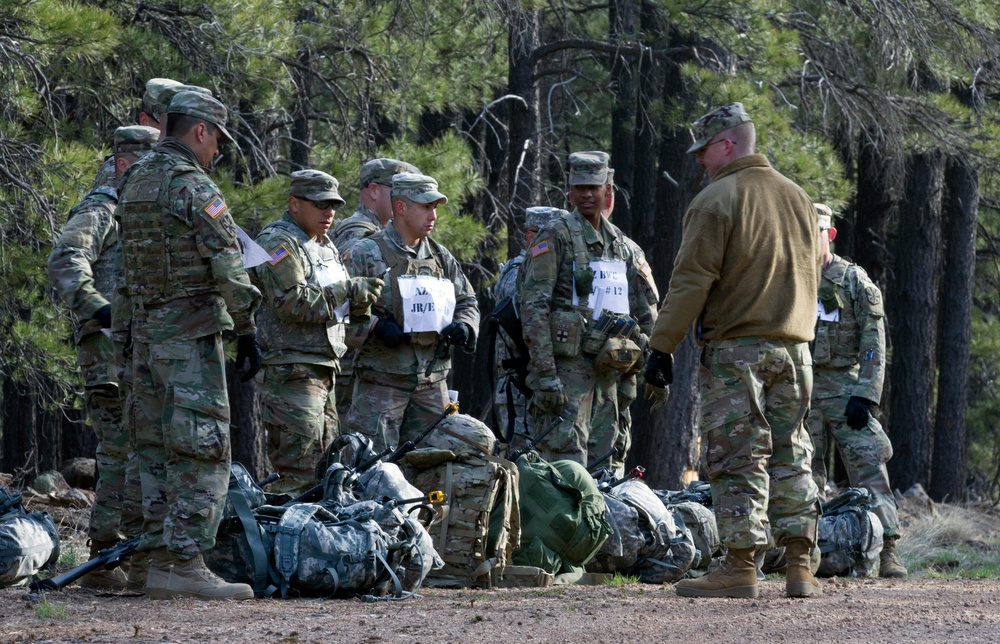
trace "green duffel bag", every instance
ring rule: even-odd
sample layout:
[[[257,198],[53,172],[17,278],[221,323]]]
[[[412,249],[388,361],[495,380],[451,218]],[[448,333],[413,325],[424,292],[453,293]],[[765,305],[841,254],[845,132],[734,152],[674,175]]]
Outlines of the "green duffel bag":
[[[513,562],[517,565],[536,566],[554,574],[583,566],[593,558],[614,530],[605,518],[606,506],[604,497],[598,489],[596,482],[583,465],[567,460],[560,460],[550,463],[542,460],[536,452],[528,452],[517,458],[521,522],[521,547],[514,555]]]

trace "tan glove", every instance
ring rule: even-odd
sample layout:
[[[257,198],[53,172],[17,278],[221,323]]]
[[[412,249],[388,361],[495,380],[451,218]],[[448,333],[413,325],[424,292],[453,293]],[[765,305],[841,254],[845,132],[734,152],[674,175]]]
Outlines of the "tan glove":
[[[651,401],[650,410],[651,414],[659,413],[669,397],[669,385],[662,388],[646,383],[645,388],[644,400]]]
[[[564,386],[554,370],[539,376],[534,389],[534,394],[532,400],[534,404],[549,414],[555,416],[561,412],[568,401],[568,398],[564,390]]]

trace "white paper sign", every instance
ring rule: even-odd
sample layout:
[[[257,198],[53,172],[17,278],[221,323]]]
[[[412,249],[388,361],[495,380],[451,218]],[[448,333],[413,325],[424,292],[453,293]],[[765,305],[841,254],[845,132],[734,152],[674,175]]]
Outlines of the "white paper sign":
[[[818,314],[818,319],[822,321],[839,322],[840,314],[839,308],[830,313],[826,313],[825,307],[821,300],[818,300],[817,312]]]
[[[450,280],[424,275],[405,275],[399,277],[396,285],[399,290],[402,302],[404,332],[439,332],[452,321],[456,303],[454,286]]]
[[[270,259],[270,255],[245,232],[242,228],[237,225],[237,234],[240,242],[244,267],[248,269],[262,264]]]
[[[613,261],[599,260],[590,262],[590,266],[594,273],[593,291],[588,297],[588,306],[593,312],[592,316],[595,320],[599,318],[602,311],[606,309],[614,313],[626,314],[630,312],[628,297],[629,293],[625,261]],[[579,299],[574,286],[573,305],[579,305]]]
[[[322,264],[316,268],[316,273],[317,281],[321,287],[325,287],[336,282],[346,281],[350,277],[345,269],[337,262],[330,260],[330,264]],[[349,317],[350,301],[348,299],[334,310],[336,316],[337,322],[348,323]]]

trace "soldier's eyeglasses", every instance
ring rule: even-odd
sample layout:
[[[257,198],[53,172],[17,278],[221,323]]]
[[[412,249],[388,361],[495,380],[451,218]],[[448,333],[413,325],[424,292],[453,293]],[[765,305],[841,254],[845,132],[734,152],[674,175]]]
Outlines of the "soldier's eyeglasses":
[[[736,142],[731,139],[724,138],[709,143],[702,147],[699,151],[702,151],[706,150],[713,145],[726,141],[728,141],[735,146]]]
[[[317,200],[303,199],[309,202],[318,209],[323,210],[330,208],[336,205],[336,202],[332,200]]]

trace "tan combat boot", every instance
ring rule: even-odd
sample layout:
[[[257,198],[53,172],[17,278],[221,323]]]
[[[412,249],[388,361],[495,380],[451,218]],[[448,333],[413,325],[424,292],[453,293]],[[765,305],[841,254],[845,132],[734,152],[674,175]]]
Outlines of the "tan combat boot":
[[[756,567],[754,558],[755,548],[739,549],[730,548],[726,558],[716,570],[696,579],[685,579],[676,583],[675,590],[677,595],[687,597],[715,597],[754,598],[758,596],[758,589]]]
[[[127,575],[128,580],[126,585],[126,589],[132,591],[142,591],[145,587],[147,581],[150,564],[148,552],[137,552],[130,557],[129,568]]]
[[[822,588],[813,575],[810,567],[811,557],[811,547],[808,540],[804,538],[791,538],[784,543],[787,563],[786,574],[786,596],[791,597],[813,597],[822,595]]]
[[[173,564],[168,573],[165,583],[161,585],[158,575],[154,575],[155,564],[152,559],[146,587],[147,596],[153,599],[168,599],[185,597],[202,600],[221,600],[230,599],[239,600],[252,599],[254,595],[252,588],[246,584],[232,584],[226,582],[213,573],[205,566],[202,555],[186,560],[174,559]]]
[[[84,575],[80,581],[81,587],[94,590],[107,590],[120,591],[126,588],[127,579],[124,572],[119,568],[109,570],[100,568]],[[99,551],[115,546],[116,541],[105,541],[91,540],[90,559],[96,557]]]
[[[908,575],[907,569],[902,564],[898,558],[896,550],[896,544],[899,538],[898,534],[897,536],[885,537],[883,541],[883,548],[880,554],[880,565],[879,576],[885,578],[905,579]]]
[[[154,593],[164,590],[166,588],[169,577],[174,561],[168,550],[164,547],[160,547],[149,551],[147,559],[148,565],[145,589],[147,596],[152,597]]]

